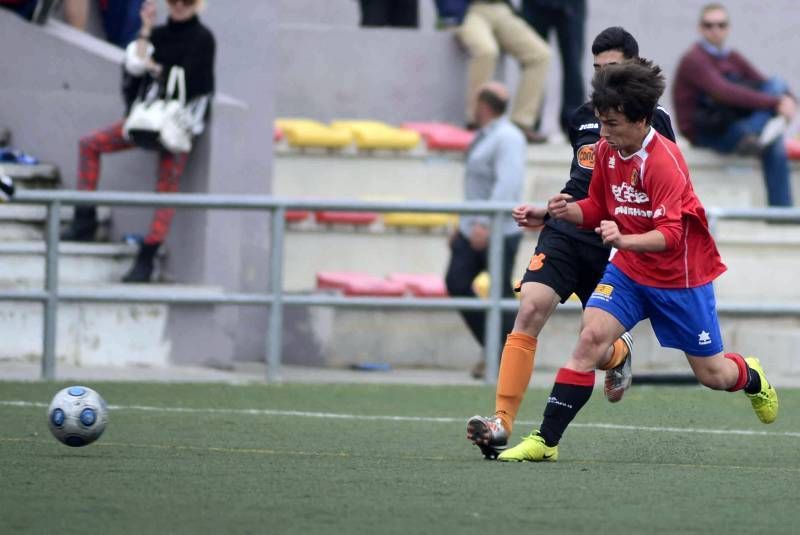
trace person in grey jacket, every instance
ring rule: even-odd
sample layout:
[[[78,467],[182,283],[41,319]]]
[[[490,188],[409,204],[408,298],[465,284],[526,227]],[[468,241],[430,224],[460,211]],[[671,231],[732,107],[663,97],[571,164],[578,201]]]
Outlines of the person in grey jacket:
[[[464,193],[466,201],[495,201],[518,202],[522,199],[526,152],[526,140],[521,131],[504,116],[509,100],[508,91],[502,84],[492,82],[482,86],[478,93],[476,115],[479,130],[467,154],[464,184]],[[451,238],[451,257],[446,276],[446,285],[450,296],[475,297],[471,284],[476,276],[487,268],[490,227],[489,217],[483,216],[462,216],[457,230]],[[502,285],[504,298],[513,296],[511,277],[514,262],[521,238],[521,230],[509,214],[503,224],[504,241],[503,280],[491,282]],[[485,344],[484,311],[461,311],[462,316],[469,330],[481,346]],[[503,315],[503,333],[510,332],[514,321],[514,313]],[[484,362],[480,361],[473,371],[473,376],[479,378],[483,376]]]

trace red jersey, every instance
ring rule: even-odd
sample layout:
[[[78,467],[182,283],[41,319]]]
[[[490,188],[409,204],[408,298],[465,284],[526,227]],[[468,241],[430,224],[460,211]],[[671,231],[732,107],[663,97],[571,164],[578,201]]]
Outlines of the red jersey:
[[[603,219],[616,221],[621,234],[643,234],[655,229],[663,234],[666,242],[666,250],[659,252],[639,252],[619,250],[611,262],[633,280],[642,285],[661,288],[690,288],[700,286],[712,281],[726,270],[709,230],[704,208],[695,194],[684,158],[675,144],[651,128],[643,143],[642,149],[628,157],[623,157],[602,138],[595,147],[595,163],[588,197],[577,202],[583,213],[583,227],[595,229]]]

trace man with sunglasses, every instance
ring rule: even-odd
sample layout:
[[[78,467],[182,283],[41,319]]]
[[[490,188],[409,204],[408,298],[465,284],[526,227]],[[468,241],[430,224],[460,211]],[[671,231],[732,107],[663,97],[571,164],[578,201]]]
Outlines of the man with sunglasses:
[[[745,155],[757,155],[761,158],[769,206],[793,206],[793,200],[790,181],[790,171],[782,134],[796,113],[796,103],[785,82],[778,78],[766,78],[739,53],[725,46],[731,28],[728,13],[724,6],[714,3],[701,8],[699,24],[700,40],[681,58],[673,88],[673,95],[679,130],[695,146],[711,149],[722,154],[738,153]]]

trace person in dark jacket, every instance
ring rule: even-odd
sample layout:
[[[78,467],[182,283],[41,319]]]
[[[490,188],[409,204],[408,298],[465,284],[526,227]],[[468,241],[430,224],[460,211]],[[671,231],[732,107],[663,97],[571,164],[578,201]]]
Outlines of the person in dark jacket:
[[[187,107],[190,112],[192,134],[199,135],[203,130],[215,84],[214,75],[215,41],[211,31],[199,21],[198,12],[202,7],[202,0],[168,0],[169,16],[166,24],[154,27],[156,13],[154,0],[146,0],[141,11],[142,25],[138,39],[127,47],[124,71],[124,90],[128,108],[136,94],[165,94],[165,82],[172,66],[180,66],[185,70]],[[134,143],[125,137],[123,131],[124,119],[106,128],[95,132],[81,139],[78,175],[78,190],[94,190],[98,187],[101,154],[127,150],[135,147]],[[149,282],[152,275],[155,255],[168,234],[174,212],[172,208],[158,208],[155,213],[149,232],[141,245],[134,265],[124,278],[123,282]],[[156,190],[160,192],[176,192],[188,159],[189,153],[172,153],[161,149]],[[76,241],[94,241],[97,227],[96,207],[90,206],[78,206],[75,212],[75,218],[61,239]]]
[[[680,62],[673,87],[673,97],[679,130],[693,145],[711,149],[722,154],[737,153],[760,155],[767,192],[768,204],[772,206],[793,206],[788,159],[782,134],[796,113],[796,101],[789,93],[787,84],[779,78],[766,78],[739,53],[726,47],[730,23],[727,11],[721,4],[710,4],[702,8],[699,23],[700,41],[686,52]]]
[[[417,28],[419,24],[419,9],[418,0],[359,0],[361,12],[361,26],[366,27],[382,27],[386,26],[390,27]]]
[[[514,210],[512,215],[519,225],[530,227],[544,224],[534,253],[519,287],[521,300],[513,329],[503,348],[496,392],[495,414],[490,417],[474,416],[467,422],[467,438],[479,447],[486,458],[494,459],[505,449],[518,411],[533,372],[535,353],[539,334],[558,304],[566,301],[574,292],[585,307],[604,272],[611,250],[595,232],[581,229],[571,223],[546,217],[546,208],[523,204]],[[600,137],[600,125],[590,100],[576,110],[571,119],[569,133],[573,154],[569,180],[561,191],[576,200],[587,198],[594,165],[594,148]],[[638,58],[638,44],[632,35],[620,27],[610,27],[598,34],[592,45],[595,72],[604,67]],[[604,392],[609,401],[618,402],[631,383],[631,360],[632,338],[626,333],[608,349],[611,356],[607,371]],[[675,136],[667,113],[659,105],[653,115],[651,125],[660,133],[673,141]]]

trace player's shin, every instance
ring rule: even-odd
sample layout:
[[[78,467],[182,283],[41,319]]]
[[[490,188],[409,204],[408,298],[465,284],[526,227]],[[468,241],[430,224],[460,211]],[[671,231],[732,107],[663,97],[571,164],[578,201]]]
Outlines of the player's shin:
[[[591,396],[594,384],[594,372],[581,372],[566,368],[561,368],[558,373],[544,412],[543,420],[539,431],[547,446],[554,446],[558,444],[567,427]]]
[[[502,422],[506,432],[510,435],[512,427],[533,372],[537,339],[521,332],[512,332],[508,336],[503,349],[496,393],[496,414]]]

